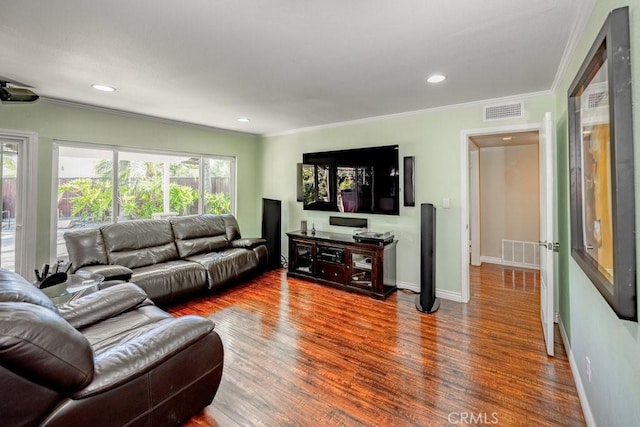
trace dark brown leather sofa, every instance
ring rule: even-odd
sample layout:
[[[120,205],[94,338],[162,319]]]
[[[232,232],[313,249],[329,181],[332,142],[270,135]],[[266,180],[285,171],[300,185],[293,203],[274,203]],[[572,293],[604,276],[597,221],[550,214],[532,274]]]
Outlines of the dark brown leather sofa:
[[[70,259],[74,268],[104,275],[107,281],[120,280],[129,280],[140,286],[156,304],[166,304],[196,293],[221,287],[244,279],[250,275],[264,270],[267,262],[267,251],[264,238],[241,238],[239,227],[233,215],[195,215],[193,216],[175,217],[168,220],[137,220],[111,224],[95,229],[82,230],[65,233],[64,237]]]
[[[223,361],[223,347],[211,321],[195,316],[173,317],[154,305],[140,288],[130,283],[116,285],[57,307],[38,289],[13,272],[0,270],[0,424],[8,426],[128,426],[177,425],[201,410],[212,401],[221,380]]]

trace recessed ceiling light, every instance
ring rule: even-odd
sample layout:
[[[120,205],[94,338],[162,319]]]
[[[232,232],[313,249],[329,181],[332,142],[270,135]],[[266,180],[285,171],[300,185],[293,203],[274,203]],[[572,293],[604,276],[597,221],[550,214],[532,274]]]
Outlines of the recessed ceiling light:
[[[433,75],[432,75],[427,78],[427,82],[432,83],[439,83],[445,80],[446,78],[447,77],[441,74],[435,74]]]
[[[502,137],[502,140],[505,141],[509,141],[513,138],[510,136],[506,137]]]
[[[97,84],[93,84],[92,87],[93,88],[100,91],[107,92],[114,92],[116,89],[113,87],[105,85]]]
[[[247,123],[245,122],[250,122],[250,119],[246,117],[241,117],[237,119],[238,122],[242,122]]]

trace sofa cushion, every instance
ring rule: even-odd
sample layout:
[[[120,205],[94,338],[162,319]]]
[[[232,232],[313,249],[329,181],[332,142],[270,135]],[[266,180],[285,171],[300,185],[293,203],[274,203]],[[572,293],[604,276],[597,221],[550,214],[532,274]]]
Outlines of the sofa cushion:
[[[87,229],[68,232],[63,235],[69,255],[69,260],[72,264],[75,270],[84,266],[98,264],[107,264],[107,256],[101,231],[97,228]]]
[[[148,248],[143,248],[125,251],[113,252],[109,252],[109,261],[111,264],[115,264],[127,267],[133,269],[162,263],[179,259],[175,244],[173,242],[162,245]]]
[[[215,251],[225,248],[228,244],[226,232],[226,225],[223,218],[217,215],[202,215],[196,216],[175,217],[170,219],[176,240],[177,251],[182,259],[193,255]]]
[[[112,286],[109,290],[103,289],[68,302],[59,306],[59,314],[77,330],[110,318],[127,311],[145,305],[152,304],[148,299],[146,293],[140,288],[134,284],[130,283],[123,283]]]
[[[95,356],[95,379],[86,387],[74,395],[77,400],[111,389],[148,371],[153,367],[166,360],[172,355],[207,335],[214,329],[214,324],[207,319],[189,315],[176,318],[171,318],[153,323],[131,335],[125,340],[104,350]]]
[[[205,269],[200,265],[196,263],[183,260],[176,260],[143,267],[134,270],[131,282],[140,286],[155,303],[161,304],[184,297],[185,295],[192,294],[198,291],[207,289],[207,277]]]
[[[225,248],[229,245],[225,234],[220,236],[206,237],[184,240],[176,240],[176,244],[178,252],[181,258],[186,258],[192,255],[217,251]]]
[[[167,220],[137,220],[107,225],[101,229],[103,235],[108,257],[108,263],[121,265],[130,268],[136,268],[178,259],[178,253],[175,246],[173,232],[171,225]]]
[[[39,289],[35,286],[28,282],[22,277],[15,273],[5,269],[0,269],[0,302],[23,302],[40,306],[57,313],[57,309],[53,302]]]
[[[39,305],[21,302],[1,302],[0,307],[0,364],[5,367],[29,379],[33,382],[60,392],[73,392],[80,389],[90,383],[94,375],[93,354],[87,339],[55,312]]]
[[[171,217],[170,222],[176,239],[189,239],[225,235],[226,231],[226,224],[222,216],[209,214],[204,215],[198,215],[178,217]]]
[[[258,265],[258,260],[254,251],[243,249],[226,249],[228,250],[192,256],[186,259],[199,263],[206,268],[209,282],[209,288],[211,289],[223,286],[239,279],[243,277],[255,269]]]

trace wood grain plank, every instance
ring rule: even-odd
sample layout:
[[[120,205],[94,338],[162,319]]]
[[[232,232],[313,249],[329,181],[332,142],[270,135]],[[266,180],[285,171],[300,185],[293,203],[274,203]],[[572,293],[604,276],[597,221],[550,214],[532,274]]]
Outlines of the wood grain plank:
[[[585,424],[568,360],[556,329],[556,358],[546,357],[539,315],[539,272],[483,264],[481,268],[471,267],[471,302],[467,305],[444,300],[435,315],[426,315],[415,310],[413,294],[398,292],[382,301],[293,278],[287,278],[285,269],[272,271],[234,288],[169,308],[174,315],[198,314],[213,320],[225,346],[225,366],[220,388],[212,404],[188,422],[189,426],[297,426],[320,425],[362,426],[419,426],[455,424],[463,412],[487,423],[497,419],[499,425],[580,426]]]

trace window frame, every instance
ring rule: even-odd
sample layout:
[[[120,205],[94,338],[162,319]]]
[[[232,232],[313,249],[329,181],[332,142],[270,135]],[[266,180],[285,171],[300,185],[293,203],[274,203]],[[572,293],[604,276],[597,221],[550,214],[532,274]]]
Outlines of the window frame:
[[[120,154],[124,152],[128,153],[160,155],[182,157],[199,157],[198,196],[198,214],[204,214],[204,162],[210,159],[230,161],[229,181],[230,203],[230,213],[235,216],[237,203],[237,177],[236,173],[237,167],[237,156],[209,154],[198,152],[189,152],[166,150],[160,150],[126,146],[113,145],[55,139],[53,142],[52,159],[51,213],[50,248],[50,259],[61,259],[57,252],[57,244],[58,220],[57,203],[59,180],[59,147],[112,151],[112,193],[111,224],[118,222],[118,213],[120,209],[118,183],[118,172]]]

